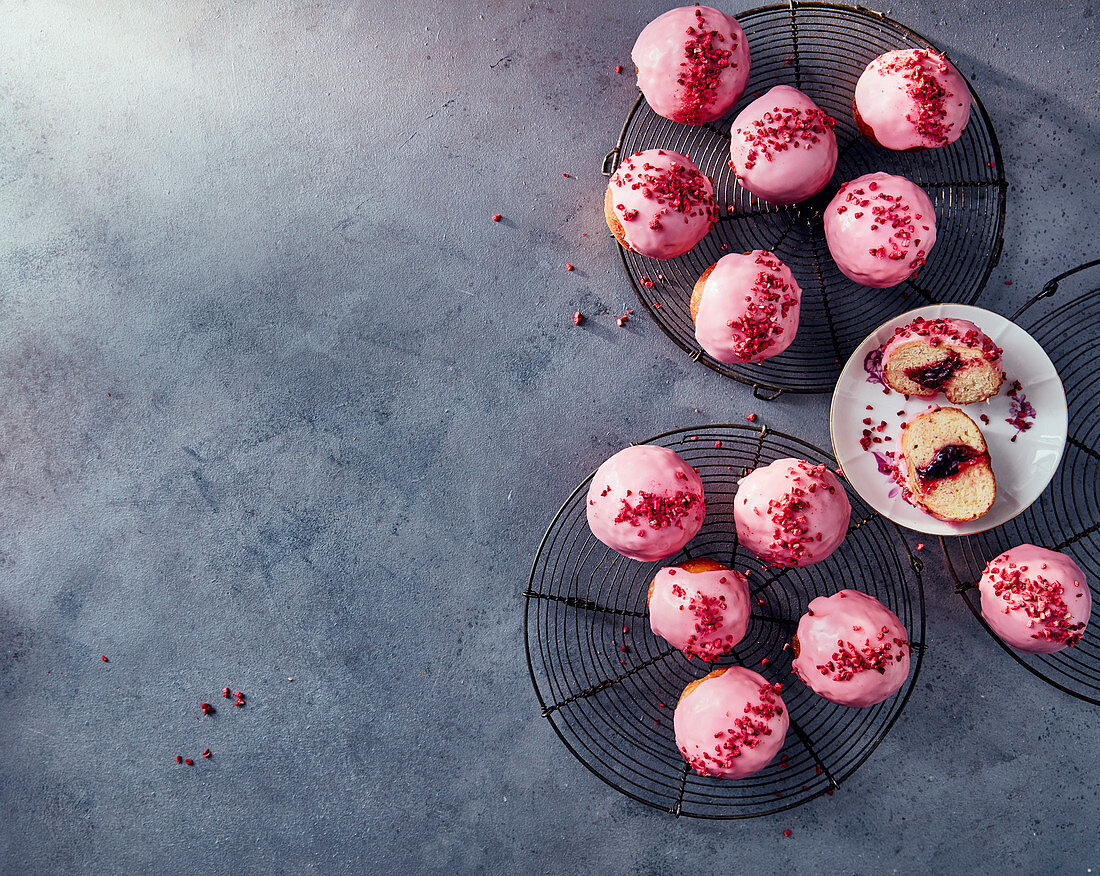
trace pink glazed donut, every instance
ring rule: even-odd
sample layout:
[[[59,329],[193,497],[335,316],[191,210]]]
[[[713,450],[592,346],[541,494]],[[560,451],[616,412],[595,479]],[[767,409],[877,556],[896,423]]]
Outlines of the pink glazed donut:
[[[743,94],[749,73],[750,61],[748,42],[738,21],[713,8],[696,5],[672,9],[652,21],[643,29],[632,50],[639,88],[655,113],[672,121],[689,124],[699,124],[719,119]]]
[[[832,177],[838,156],[837,144],[834,132],[835,120],[821,109],[806,95],[793,87],[781,85],[773,88],[743,109],[734,120],[731,132],[731,167],[743,188],[766,201],[777,204],[792,204],[806,199],[821,191]]]
[[[693,769],[700,775],[722,778],[743,778],[757,773],[770,763],[783,746],[789,723],[787,711],[780,695],[783,686],[769,684],[762,676],[748,669],[736,666],[717,670],[685,687],[674,713],[674,728],[677,747]]]
[[[709,661],[715,661],[739,643],[748,629],[750,614],[748,583],[744,575],[710,559],[691,559],[679,565],[659,570],[650,587],[647,600],[652,632],[690,656]]]
[[[734,502],[734,517],[739,543],[769,565],[779,567],[803,567],[825,560],[844,541],[850,519],[851,507],[844,489],[835,475],[822,464],[814,465],[804,460],[785,458],[753,471],[740,480]]]
[[[824,216],[824,231],[831,255],[842,272],[855,282],[875,288],[888,288],[908,279],[923,264],[936,239],[935,213],[930,199],[922,189],[903,177],[878,172],[865,175],[843,184],[826,209]]]
[[[645,561],[664,559],[678,552],[701,528],[705,513],[703,485],[698,473],[672,450],[654,445],[638,445],[621,450],[604,462],[594,474],[587,496],[587,519],[592,533],[607,546],[630,558]]]
[[[846,589],[828,597],[817,597],[811,601],[807,612],[800,620],[793,642],[794,660],[791,667],[802,681],[816,693],[831,702],[851,707],[866,707],[882,702],[895,694],[905,682],[910,668],[910,645],[905,627],[894,613],[878,600],[857,590]]]
[[[706,270],[695,285],[689,307],[695,326],[696,339],[702,348],[716,360],[726,363],[741,362],[745,363],[758,362],[784,352],[795,338],[798,328],[802,290],[788,268],[772,253],[761,250],[743,254],[729,253]]]
[[[942,391],[952,404],[969,404],[988,399],[998,392],[1004,379],[1001,348],[972,321],[956,318],[925,319],[917,316],[912,322],[897,329],[883,348],[881,360],[883,381],[892,389],[909,396],[931,397]]]
[[[853,107],[855,121],[861,132],[873,142],[888,149],[913,151],[946,146],[959,138],[968,123],[971,106],[970,92],[965,80],[942,54],[922,49],[911,49],[888,52],[873,60],[860,76],[855,89]]]
[[[688,252],[709,232],[717,218],[717,205],[711,180],[686,156],[668,150],[652,149],[636,152],[621,163],[611,178],[605,195],[604,212],[609,228],[623,246],[644,256],[660,259],[670,259]]]
[[[1068,555],[1025,543],[1001,554],[989,563],[979,583],[982,616],[1000,639],[1017,650],[1037,654],[1053,653],[1078,644],[1083,636],[1091,611],[1091,595],[1083,571]]]

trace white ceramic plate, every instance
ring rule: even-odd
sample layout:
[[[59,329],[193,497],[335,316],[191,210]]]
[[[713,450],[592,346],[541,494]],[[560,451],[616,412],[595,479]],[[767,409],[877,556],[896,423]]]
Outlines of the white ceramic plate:
[[[920,308],[899,316],[878,328],[853,353],[838,379],[831,404],[830,431],[835,455],[849,484],[872,508],[899,525],[929,535],[971,535],[1010,521],[1038,499],[1052,478],[1062,456],[1067,434],[1067,407],[1063,387],[1050,358],[1030,335],[1001,315],[973,306],[945,304]],[[985,402],[960,406],[983,430],[997,482],[997,500],[984,516],[961,524],[943,521],[906,502],[888,469],[890,462],[884,452],[896,450],[903,423],[932,404],[949,405],[945,397],[907,399],[882,384],[879,361],[881,348],[897,329],[919,316],[928,319],[953,317],[972,321],[1003,349],[1002,363],[1007,376],[998,395]],[[864,429],[876,429],[884,421],[885,428],[872,434],[883,439],[866,450],[861,445]],[[1031,426],[1020,432],[1009,420],[1020,415]],[[1008,395],[1016,380],[1022,386],[1014,396]]]

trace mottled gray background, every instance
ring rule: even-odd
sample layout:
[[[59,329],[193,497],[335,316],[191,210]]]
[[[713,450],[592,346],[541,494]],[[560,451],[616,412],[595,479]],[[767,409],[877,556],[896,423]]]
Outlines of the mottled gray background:
[[[635,94],[631,76],[615,76],[641,27],[670,3],[523,3],[97,2],[0,2],[0,868],[5,872],[691,873],[1082,872],[1098,867],[1099,711],[1043,685],[988,640],[950,586],[941,559],[927,549],[928,655],[904,718],[859,773],[834,796],[778,816],[734,824],[680,821],[619,796],[571,757],[539,713],[523,657],[521,594],[538,540],[560,502],[610,451],[679,423],[732,421],[757,408],[765,422],[827,447],[826,398],[786,398],[764,406],[738,384],[689,361],[648,319],[613,322],[634,301],[601,218],[601,166]],[[977,87],[999,132],[1011,185],[1004,256],[981,303],[1009,313],[1054,274],[1100,253],[1097,164],[1100,109],[1093,4],[939,2],[870,3],[942,44]],[[249,694],[249,706],[197,721],[197,704],[228,684]],[[173,761],[209,746],[215,755],[188,768]],[[591,317],[582,330],[570,323],[577,308]]]

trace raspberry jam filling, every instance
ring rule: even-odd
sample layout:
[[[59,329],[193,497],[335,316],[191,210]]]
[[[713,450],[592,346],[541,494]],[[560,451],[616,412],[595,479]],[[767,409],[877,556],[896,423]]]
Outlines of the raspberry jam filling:
[[[946,357],[932,364],[906,369],[905,374],[908,379],[932,390],[939,390],[964,364],[962,359],[955,350],[949,350]]]
[[[927,464],[916,469],[916,475],[921,484],[922,488],[926,488],[930,483],[957,475],[963,470],[986,460],[988,455],[968,445],[954,444],[941,447]]]

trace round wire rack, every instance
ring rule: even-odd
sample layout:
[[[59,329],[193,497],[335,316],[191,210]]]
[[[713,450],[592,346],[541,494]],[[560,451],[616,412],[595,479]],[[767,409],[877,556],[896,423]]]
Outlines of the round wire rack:
[[[1023,666],[1056,687],[1083,700],[1100,705],[1100,535],[1100,399],[1095,388],[1100,376],[1100,259],[1057,276],[1012,317],[1042,345],[1057,369],[1066,393],[1069,416],[1069,433],[1060,469],[1040,499],[1018,517],[1000,527],[975,536],[940,540],[959,593],[988,632]],[[1082,640],[1076,646],[1050,655],[1029,655],[1014,650],[999,640],[981,617],[978,582],[989,561],[1006,550],[1026,542],[1068,553],[1084,571],[1092,593],[1093,613]],[[1046,308],[1035,305],[1058,294]]]
[[[702,530],[678,556],[646,564],[622,557],[592,536],[586,521],[585,499],[591,476],[581,483],[555,517],[537,551],[525,597],[525,634],[528,666],[542,712],[569,750],[594,774],[630,798],[673,814],[712,819],[746,818],[784,811],[837,788],[868,758],[899,717],[919,675],[924,645],[925,609],[920,560],[913,555],[898,529],[849,492],[853,519],[843,545],[826,560],[804,569],[769,569],[737,544],[732,502],[741,476],[777,458],[796,457],[836,466],[830,455],[798,439],[762,428],[738,424],[681,428],[646,441],[674,449],[701,473],[708,507]],[[856,709],[832,704],[816,695],[791,674],[788,644],[809,601],[849,586],[877,597],[901,618],[913,643],[913,668],[907,683],[895,696],[872,708]],[[678,752],[673,733],[673,711],[684,687],[717,666],[744,665],[781,684],[791,724],[781,755],[758,775],[735,782],[696,775]],[[648,586],[661,566],[704,555],[748,572],[754,612],[746,636],[734,651],[713,665],[691,659],[651,633],[646,606]]]
[[[668,336],[691,357],[730,377],[753,386],[756,397],[770,400],[783,392],[830,393],[849,353],[877,326],[912,307],[941,302],[974,303],[1000,258],[1003,242],[1007,185],[998,141],[986,109],[971,86],[972,113],[964,134],[950,146],[918,153],[897,152],[874,145],[859,133],[850,108],[856,82],[868,62],[888,50],[936,46],[910,29],[874,11],[827,2],[793,2],[761,7],[737,15],[751,47],[751,73],[744,96],[721,121],[702,125],[681,125],[654,114],[640,94],[627,118],[616,147],[604,158],[603,173],[609,177],[624,156],[649,148],[666,148],[687,155],[713,180],[721,217],[712,231],[687,255],[665,261],[650,259],[620,247],[623,268],[643,307]],[[939,238],[917,276],[891,289],[877,290],[852,282],[839,271],[828,252],[822,225],[823,210],[842,182],[876,170],[905,176],[926,190],[935,207]],[[722,364],[697,344],[689,308],[691,290],[702,272],[726,253],[768,249],[789,266],[804,291],[797,338],[785,352],[756,365]],[[748,102],[777,84],[795,85],[835,118],[839,155],[833,181],[812,200],[791,206],[770,205],[741,188],[728,166],[731,121]]]

